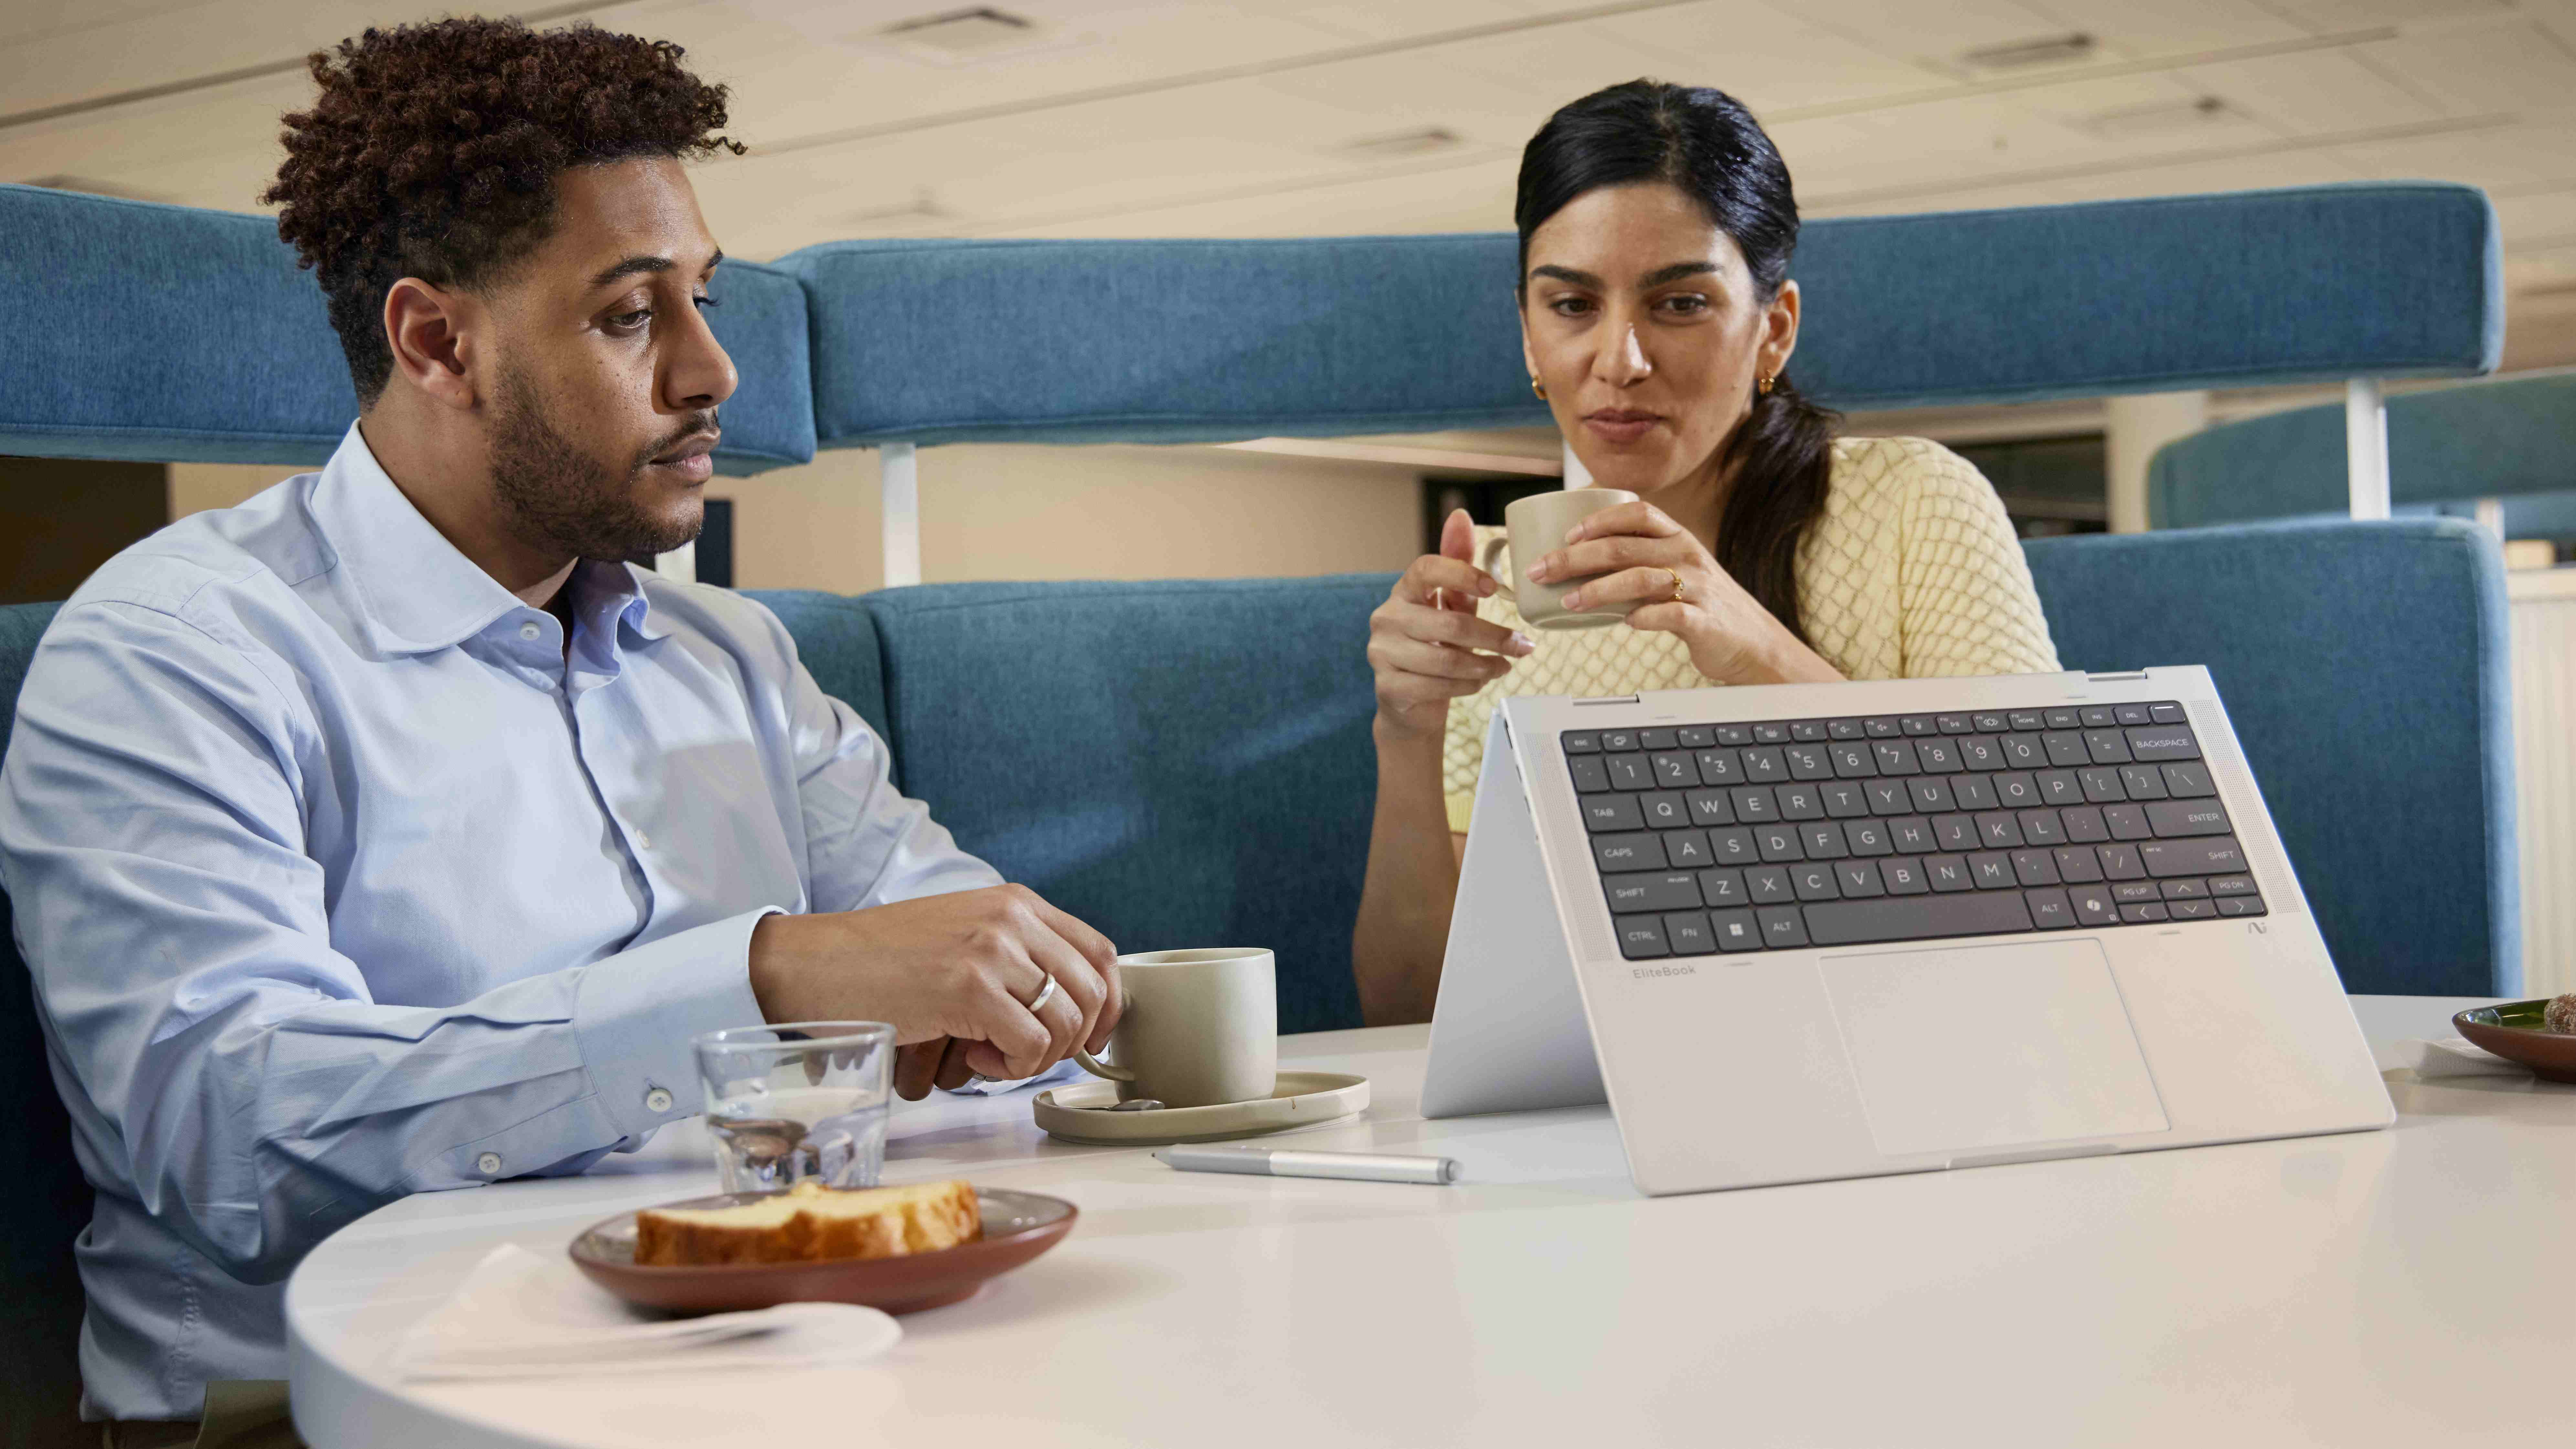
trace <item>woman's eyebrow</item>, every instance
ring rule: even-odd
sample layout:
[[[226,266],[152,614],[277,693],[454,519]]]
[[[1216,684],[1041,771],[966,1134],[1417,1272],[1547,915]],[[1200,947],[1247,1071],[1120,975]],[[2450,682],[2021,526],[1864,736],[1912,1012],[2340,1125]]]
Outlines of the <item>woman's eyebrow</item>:
[[[1599,289],[1603,287],[1602,280],[1593,274],[1575,269],[1553,265],[1543,265],[1530,269],[1531,278],[1549,278],[1563,281],[1576,286]]]
[[[1716,263],[1706,260],[1677,263],[1665,266],[1645,276],[1640,283],[1640,289],[1651,289],[1689,276],[1715,273],[1720,270]]]

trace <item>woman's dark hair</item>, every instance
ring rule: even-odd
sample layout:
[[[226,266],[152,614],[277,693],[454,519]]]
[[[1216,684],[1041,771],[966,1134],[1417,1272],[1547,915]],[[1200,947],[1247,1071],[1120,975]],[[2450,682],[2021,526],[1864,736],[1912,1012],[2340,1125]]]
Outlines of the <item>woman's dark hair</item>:
[[[649,156],[692,158],[740,146],[725,139],[727,89],[702,83],[681,66],[681,47],[581,25],[539,32],[514,19],[459,18],[373,30],[307,57],[320,92],[312,109],[284,116],[286,160],[261,201],[280,205],[279,233],[316,270],[362,405],[372,405],[390,378],[392,360],[380,317],[386,291],[407,274],[440,286],[470,287],[498,278],[545,240],[553,218],[556,176],[572,167]]]
[[[1800,223],[1789,172],[1769,137],[1742,104],[1723,92],[1640,79],[1601,90],[1560,108],[1527,143],[1520,168],[1515,211],[1522,275],[1526,276],[1530,238],[1538,227],[1575,199],[1599,188],[1651,182],[1670,183],[1701,204],[1713,224],[1736,243],[1749,269],[1757,299],[1768,304],[1786,278]],[[1836,414],[1804,399],[1783,374],[1767,394],[1756,392],[1748,416],[1727,443],[1722,463],[1733,473],[1715,537],[1715,560],[1803,642],[1807,642],[1798,602],[1796,560],[1800,540],[1827,500]]]

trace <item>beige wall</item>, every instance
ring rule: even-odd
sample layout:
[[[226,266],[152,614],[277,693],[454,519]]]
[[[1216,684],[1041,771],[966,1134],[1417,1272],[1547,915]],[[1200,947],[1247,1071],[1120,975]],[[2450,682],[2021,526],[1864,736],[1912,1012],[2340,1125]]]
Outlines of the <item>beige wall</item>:
[[[1419,473],[1404,466],[1305,459],[1201,447],[1055,447],[963,445],[920,450],[919,465],[923,575],[926,581],[1287,576],[1400,568],[1419,550]],[[863,592],[881,578],[877,516],[878,454],[871,449],[824,452],[813,464],[709,484],[710,495],[735,500],[735,575],[738,586]],[[284,467],[179,464],[170,468],[171,517],[239,502],[295,471]]]

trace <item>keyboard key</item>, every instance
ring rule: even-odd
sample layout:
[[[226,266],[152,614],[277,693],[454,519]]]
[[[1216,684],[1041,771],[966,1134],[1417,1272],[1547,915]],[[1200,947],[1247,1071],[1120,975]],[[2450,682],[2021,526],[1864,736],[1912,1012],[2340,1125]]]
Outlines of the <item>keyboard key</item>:
[[[1968,717],[1963,714],[1940,714],[1935,716],[1935,723],[1942,735],[1959,735],[1969,733],[1972,727]]]
[[[1790,742],[1790,734],[1786,724],[1778,723],[1764,723],[1751,726],[1754,743],[1762,745],[1776,745]]]
[[[1895,738],[1901,733],[1901,725],[1895,717],[1874,717],[1864,721],[1865,732],[1870,739]]]
[[[2034,775],[2023,770],[1995,774],[1990,777],[1999,807],[2007,809],[2024,809],[2036,807],[2040,802]]]
[[[1758,847],[1751,828],[1739,828],[1726,830],[1710,830],[1711,851],[1719,865],[1747,865],[1759,860]]]
[[[1837,743],[1829,749],[1836,776],[1847,779],[1869,778],[1878,774],[1873,751],[1865,743]]]
[[[2070,729],[2051,731],[2042,736],[2043,745],[2050,765],[2060,767],[2075,767],[2090,764],[2090,756],[2081,734]]]
[[[1795,889],[1788,869],[1783,866],[1760,866],[1747,869],[1744,873],[1748,895],[1756,906],[1795,901]]]
[[[1751,745],[1754,741],[1752,729],[1747,725],[1714,725],[1718,745],[1722,747],[1737,747]]]
[[[1649,831],[1632,834],[1594,836],[1591,842],[1599,870],[1605,875],[1617,872],[1665,869],[1667,865],[1659,837]]]
[[[2186,716],[2182,707],[2175,703],[2159,703],[2150,706],[2151,723],[2162,725],[2184,723]]]
[[[2080,709],[2080,724],[2084,729],[2106,728],[2114,726],[2117,722],[2113,709],[2107,706],[2097,706]]]
[[[1863,793],[1873,815],[1892,816],[1910,813],[1914,810],[1909,782],[1895,779],[1878,779],[1863,782]]]
[[[1969,771],[1990,771],[2003,768],[2004,760],[1994,738],[1984,735],[1969,735],[1959,739],[1957,743],[1960,758]]]
[[[1901,858],[1879,862],[1879,868],[1886,892],[1892,896],[1927,894],[1930,888],[1925,870],[1920,862]]]
[[[1931,716],[1925,715],[1909,715],[1900,717],[1900,727],[1905,735],[1911,737],[1930,736],[1936,734],[1936,727]]]
[[[1834,867],[1837,883],[1845,899],[1859,899],[1875,897],[1885,894],[1879,866],[1875,861],[1844,861]]]
[[[1699,769],[1701,782],[1714,786],[1731,786],[1746,783],[1746,778],[1738,752],[1733,749],[1717,748],[1694,752],[1694,757]]]
[[[1606,767],[1598,755],[1576,755],[1569,758],[1570,771],[1576,790],[1580,793],[1595,793],[1609,790],[1610,783]]]
[[[1661,832],[1669,866],[1677,869],[1684,868],[1696,869],[1711,866],[1714,860],[1706,830],[1692,829]]]
[[[1934,818],[1931,822],[1936,844],[1942,851],[1963,852],[1977,848],[1979,842],[1974,819],[1965,815],[1948,815]]]
[[[1922,817],[1908,817],[1889,822],[1887,827],[1891,843],[1897,853],[1910,855],[1924,854],[1935,850],[1937,846],[1929,821]]]
[[[1863,738],[1863,730],[1861,722],[1856,719],[1838,719],[1828,722],[1827,733],[1829,738],[1838,741],[1856,741]]]
[[[1924,860],[1925,873],[1934,891],[1944,893],[1970,891],[1974,889],[1973,875],[1964,858],[1956,855],[1934,855]]]
[[[2144,877],[2147,873],[2141,863],[2135,845],[2115,844],[2095,845],[2105,877],[2113,881],[2133,880]]]
[[[2006,849],[2019,847],[2025,844],[2016,816],[2008,812],[1996,811],[1981,814],[1975,817],[1980,844],[1990,849]]]
[[[1561,735],[1561,746],[1568,754],[1597,753],[1600,749],[1599,735],[1594,732],[1568,732]]]
[[[1709,727],[1680,728],[1676,733],[1678,746],[1686,751],[1712,747],[1716,744],[1714,728]]]
[[[1817,786],[1810,784],[1785,784],[1774,788],[1782,819],[1790,821],[1821,820],[1825,815],[1824,803]]]
[[[2008,734],[1999,738],[1999,746],[2008,765],[2020,770],[2035,770],[2055,763],[2042,745],[2040,735],[2033,734]]]
[[[1744,749],[1740,755],[1747,780],[1761,783],[1777,783],[1789,778],[1781,747],[1763,746]]]
[[[1826,821],[1802,826],[1800,830],[1801,844],[1809,860],[1824,861],[1841,859],[1851,853],[1844,835],[1844,826],[1836,822]]]
[[[1611,910],[1616,913],[1657,912],[1694,908],[1703,905],[1694,875],[1686,872],[1651,872],[1635,874],[1604,874],[1604,886]]]
[[[2076,924],[2076,918],[2066,892],[2056,889],[2034,889],[2026,892],[2024,897],[2033,925],[2040,930],[2068,929]]]
[[[1623,790],[1644,790],[1654,788],[1655,782],[1647,756],[1641,753],[1622,753],[1605,756],[1605,764],[1614,787]]]
[[[2067,770],[2052,770],[2039,773],[2035,778],[2043,801],[2050,806],[2069,806],[2085,803],[2082,789],[2074,772]]]
[[[1853,856],[1870,857],[1889,855],[1893,850],[1888,823],[1877,819],[1851,822],[1847,829],[1849,851]]]
[[[1773,949],[1804,947],[1809,944],[1807,929],[1799,906],[1778,906],[1758,909],[1757,914],[1767,946]]]
[[[2059,885],[2061,881],[2052,852],[2042,849],[2027,849],[2010,853],[2014,871],[2020,884],[2026,887]]]
[[[2187,725],[2159,726],[2150,725],[2125,731],[2129,751],[2136,761],[2196,760],[2201,757],[2194,737]]]
[[[1978,731],[1991,734],[2000,733],[2008,727],[2005,715],[2000,713],[1979,712],[1972,715],[1972,721]]]
[[[1693,755],[1676,749],[1652,754],[1650,760],[1657,783],[1669,787],[1691,787],[1703,783]]]
[[[2215,918],[2214,902],[2208,899],[2183,899],[2169,901],[2166,908],[2173,920],[2198,920]]]
[[[1617,932],[1623,957],[1630,959],[1649,959],[1667,956],[1669,952],[1660,919],[1652,916],[1630,916],[1614,920],[1614,928]]]
[[[1643,729],[1638,733],[1638,745],[1640,749],[1651,752],[1673,750],[1677,745],[1676,731],[1670,729]]]
[[[2256,894],[2256,888],[2250,876],[2242,875],[2213,877],[2208,882],[2212,896],[2219,897]]]
[[[1712,911],[1710,918],[1719,949],[1725,953],[1759,950],[1762,946],[1761,932],[1753,911],[1749,909]]]
[[[1820,745],[1794,744],[1782,750],[1792,780],[1811,781],[1832,778],[1836,773],[1832,758],[1827,747]]]
[[[1607,794],[1580,798],[1580,802],[1589,832],[1631,831],[1645,829],[1645,824],[1635,796],[1620,794]]]
[[[2160,885],[2152,880],[2138,880],[2111,883],[2111,893],[2114,903],[2124,905],[2162,900]]]
[[[2168,907],[2160,902],[2120,906],[2122,921],[2127,924],[2137,924],[2162,922],[2170,919]]]
[[[2066,837],[2058,811],[2045,809],[2023,811],[2018,817],[2025,843],[2034,846],[2056,846],[2066,843]]]
[[[1892,740],[1878,740],[1871,742],[1880,773],[1888,775],[1907,776],[1921,773],[1921,767],[1914,742],[1907,739],[1900,738]]]
[[[1822,783],[1820,790],[1828,817],[1841,819],[1867,815],[1870,808],[1862,786],[1846,781]]]
[[[2033,928],[2023,895],[2015,891],[1990,894],[1932,895],[1810,905],[1805,907],[1807,933],[1817,944],[1826,946],[2023,932]]]
[[[2169,795],[2177,799],[2199,798],[2213,796],[2217,793],[2205,765],[2191,762],[2165,763],[2159,767]]]
[[[1804,857],[1796,828],[1788,825],[1757,826],[1754,833],[1763,861],[1772,863],[1801,861]]]
[[[2151,803],[2145,807],[2150,826],[2158,838],[2226,834],[2232,834],[2232,826],[2222,805],[2214,799],[2167,801]]]
[[[2111,839],[2100,809],[2092,806],[2077,806],[2061,810],[2060,817],[2071,843],[2095,843]]]
[[[2132,801],[2164,800],[2168,795],[2160,770],[2152,764],[2133,764],[2117,767],[2124,791]]]
[[[2152,718],[2148,706],[2143,704],[2123,704],[2114,707],[2118,723],[2123,726],[2151,724]]]
[[[1991,776],[1971,774],[1948,777],[1948,781],[1959,810],[1971,812],[1996,809],[1999,803]]]
[[[2132,759],[2125,734],[2118,730],[2091,730],[2084,732],[2085,744],[2093,762],[2097,764],[2111,764],[2128,763]]]
[[[2100,889],[2080,887],[2067,891],[2079,924],[2087,926],[2104,926],[2118,923],[2117,911],[2107,892]]]
[[[1955,740],[1934,738],[1915,741],[1918,764],[1926,775],[1945,775],[1959,773],[1966,767],[1960,762]]]
[[[1804,721],[1793,723],[1790,727],[1792,740],[1799,742],[1823,742],[1827,737],[1826,724],[1822,721]]]
[[[2263,902],[2258,896],[2229,896],[2216,898],[2213,902],[2220,917],[2230,917],[2262,916],[2267,913]]]
[[[1621,752],[1638,750],[1636,731],[1607,731],[1600,734],[1600,746],[1606,752]]]
[[[2153,833],[2148,824],[2142,807],[2134,804],[2102,806],[2105,821],[2114,839],[2121,841],[2136,841],[2150,839]]]
[[[1689,811],[1680,793],[1673,791],[1659,791],[1637,797],[1639,807],[1649,828],[1674,829],[1688,826],[1690,822]]]
[[[2043,714],[2038,711],[2013,711],[2008,713],[2009,728],[2018,731],[2037,731],[2043,727]]]
[[[2208,899],[2211,894],[2205,880],[2186,877],[2160,881],[2161,897],[2168,901],[2183,899]]]
[[[1780,817],[1775,795],[1770,787],[1748,786],[1732,790],[1729,794],[1730,805],[1740,823],[1755,824],[1777,821]]]
[[[1918,777],[1907,782],[1914,809],[1925,814],[1948,813],[1956,808],[1949,784],[1946,780],[1928,777]]]
[[[1791,876],[1797,899],[1803,902],[1838,899],[1839,891],[1835,869],[1829,864],[1812,863],[1792,868]]]
[[[2061,879],[2071,885],[2100,883],[2104,878],[2098,857],[2092,849],[2079,845],[2057,847],[2052,853],[2056,860]]]
[[[1685,792],[1684,797],[1693,824],[1699,826],[1716,826],[1735,824],[1735,818],[1726,792],[1714,789],[1700,789]]]
[[[2233,837],[2211,837],[2199,839],[2150,841],[2135,847],[2148,875],[2160,879],[2182,876],[2245,873],[2249,868],[2238,843]]]
[[[1967,859],[1976,887],[1981,890],[1992,890],[2016,887],[2018,882],[2007,853],[1997,851],[1972,854]]]
[[[2076,771],[2086,801],[2095,804],[2123,802],[2127,797],[2116,768],[2089,768]]]
[[[1666,914],[1662,921],[1671,954],[1675,956],[1713,955],[1718,949],[1717,939],[1711,928],[1710,916],[1703,912]]]
[[[1711,907],[1740,907],[1748,904],[1744,875],[1741,870],[1721,868],[1700,871],[1698,879],[1702,898]]]
[[[2051,731],[2079,729],[2080,719],[2077,711],[2073,709],[2052,709],[2045,711],[2045,727]]]

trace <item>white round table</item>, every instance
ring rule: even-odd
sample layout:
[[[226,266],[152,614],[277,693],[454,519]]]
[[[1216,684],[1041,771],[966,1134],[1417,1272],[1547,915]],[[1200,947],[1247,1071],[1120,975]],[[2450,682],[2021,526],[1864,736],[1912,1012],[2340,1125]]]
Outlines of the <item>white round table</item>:
[[[962,1304],[911,1316],[898,1350],[856,1370],[406,1383],[383,1367],[393,1341],[499,1243],[559,1254],[577,1229],[614,1211],[712,1191],[706,1143],[694,1123],[582,1177],[412,1196],[334,1234],[297,1269],[286,1296],[296,1420],[315,1449],[363,1446],[1223,1445],[2063,1442],[2454,1445],[2563,1442],[2575,1420],[2576,1089],[2518,1078],[2391,1079],[2400,1122],[2380,1132],[1646,1200],[1632,1188],[1606,1108],[1423,1122],[1416,1107],[1427,1030],[1418,1026],[1287,1038],[1282,1063],[1367,1074],[1376,1098],[1364,1120],[1295,1134],[1299,1147],[1450,1154],[1466,1180],[1447,1188],[1173,1173],[1137,1149],[1069,1147],[1031,1126],[1026,1095],[898,1105],[886,1164],[889,1183],[948,1176],[1069,1197],[1084,1215],[1065,1244]],[[2374,1044],[2441,1034],[2458,1000],[2357,998]]]

